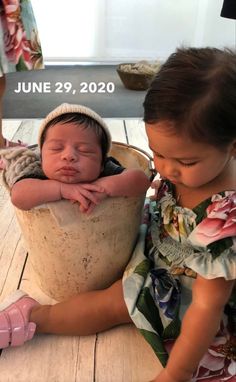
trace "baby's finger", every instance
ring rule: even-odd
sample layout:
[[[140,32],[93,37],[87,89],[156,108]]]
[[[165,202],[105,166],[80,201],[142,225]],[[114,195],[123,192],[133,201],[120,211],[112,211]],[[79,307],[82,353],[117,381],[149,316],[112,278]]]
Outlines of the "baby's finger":
[[[86,199],[90,202],[94,203],[95,205],[99,204],[100,200],[98,196],[97,192],[91,192],[85,189],[84,188],[81,192]]]
[[[71,204],[79,203],[78,202],[78,201],[73,199],[71,199],[69,200]]]
[[[87,197],[81,193],[78,193],[77,196],[77,202],[81,203],[80,204],[80,207],[84,208],[86,211],[89,206],[90,201],[89,201]]]
[[[79,208],[80,212],[85,213],[86,213],[87,209],[86,209],[80,204]]]
[[[95,208],[96,206],[96,204],[92,203],[90,203],[89,208],[88,207],[87,211],[85,211],[87,215],[91,214]]]
[[[87,190],[88,191],[100,192],[104,192],[104,188],[101,186],[96,184],[82,183],[81,185],[83,189]]]

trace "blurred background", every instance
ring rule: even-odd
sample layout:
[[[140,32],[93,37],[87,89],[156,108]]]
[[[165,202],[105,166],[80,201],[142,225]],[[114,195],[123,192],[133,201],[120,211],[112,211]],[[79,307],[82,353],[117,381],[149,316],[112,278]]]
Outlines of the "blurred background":
[[[100,0],[69,0],[65,1],[51,0],[31,0],[35,12],[46,63],[93,62],[110,63],[126,61],[136,61],[144,58],[149,60],[164,59],[180,45],[195,46],[236,47],[236,21],[220,17],[223,0]]]

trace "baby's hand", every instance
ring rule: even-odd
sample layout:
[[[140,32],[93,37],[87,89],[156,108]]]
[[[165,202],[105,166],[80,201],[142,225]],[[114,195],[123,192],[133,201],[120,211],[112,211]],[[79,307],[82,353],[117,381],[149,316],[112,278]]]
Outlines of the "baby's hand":
[[[111,188],[113,185],[113,181],[114,177],[112,176],[105,176],[107,177],[102,177],[93,182],[93,184],[95,184],[103,188],[103,189],[107,196],[110,196],[111,194]]]
[[[152,200],[156,200],[157,198],[158,191],[160,187],[161,183],[161,179],[156,179],[158,180],[154,180],[151,184],[151,188],[154,189],[154,194],[150,196],[151,201]]]
[[[100,186],[99,185],[86,183],[74,184],[61,183],[61,197],[68,200],[74,201],[78,201],[80,204],[80,208],[83,212],[88,210],[90,206],[91,202],[92,204],[93,202],[94,206],[100,203],[99,195],[100,193],[104,193],[104,189]]]
[[[88,208],[86,210],[81,204],[80,207],[80,211],[84,213],[89,214],[93,211],[96,206],[97,205],[102,201],[107,198],[107,194],[106,193],[98,192],[100,193],[94,192],[95,196],[96,196],[97,202],[96,204],[91,201],[89,204]]]

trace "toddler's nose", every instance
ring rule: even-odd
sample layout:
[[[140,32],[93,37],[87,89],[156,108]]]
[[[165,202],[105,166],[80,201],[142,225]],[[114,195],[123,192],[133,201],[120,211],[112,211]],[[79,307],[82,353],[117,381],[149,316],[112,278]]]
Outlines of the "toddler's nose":
[[[172,163],[174,162],[170,160],[168,161],[166,160],[164,164],[163,162],[163,166],[162,170],[164,174],[164,176],[168,179],[173,179],[177,178],[180,174],[178,169],[175,163]]]

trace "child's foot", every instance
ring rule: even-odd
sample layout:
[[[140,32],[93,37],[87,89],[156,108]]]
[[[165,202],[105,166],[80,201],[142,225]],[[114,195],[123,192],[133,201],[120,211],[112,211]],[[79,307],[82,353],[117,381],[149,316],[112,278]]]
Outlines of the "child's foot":
[[[29,322],[29,317],[31,310],[35,306],[40,304],[25,293],[23,291],[17,290],[14,294],[10,295],[7,299],[0,304],[0,350],[9,346],[19,346],[23,344],[28,340],[32,339],[34,335],[36,328],[36,324],[32,322]]]

